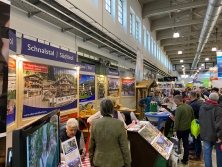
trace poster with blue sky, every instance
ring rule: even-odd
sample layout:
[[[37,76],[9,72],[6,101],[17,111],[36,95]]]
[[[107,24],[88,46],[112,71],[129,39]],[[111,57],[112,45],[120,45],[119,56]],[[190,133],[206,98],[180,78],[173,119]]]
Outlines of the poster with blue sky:
[[[217,59],[218,73],[218,78],[222,78],[222,51],[218,51],[220,52],[217,52]]]
[[[79,77],[79,94],[80,102],[86,102],[90,101],[95,100],[95,76],[91,75],[86,75],[80,74]]]

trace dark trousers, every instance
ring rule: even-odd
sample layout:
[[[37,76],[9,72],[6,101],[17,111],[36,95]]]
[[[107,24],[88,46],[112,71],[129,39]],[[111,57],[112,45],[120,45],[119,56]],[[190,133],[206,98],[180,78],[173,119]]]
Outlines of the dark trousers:
[[[183,161],[183,162],[187,162],[188,161],[189,151],[189,143],[188,139],[189,137],[190,129],[183,131],[177,131],[177,136],[179,140],[179,142],[182,138],[184,150]]]
[[[200,136],[200,134],[197,138],[197,140],[194,136],[193,138],[194,148],[196,157],[200,157],[201,156],[202,148]]]
[[[167,137],[170,130],[174,121],[170,118],[169,117],[166,121],[164,129],[164,136],[166,136]]]

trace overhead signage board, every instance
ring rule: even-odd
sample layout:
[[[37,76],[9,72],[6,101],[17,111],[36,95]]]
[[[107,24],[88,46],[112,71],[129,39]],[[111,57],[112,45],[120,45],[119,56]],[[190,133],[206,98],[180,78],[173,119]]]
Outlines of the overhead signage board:
[[[80,71],[90,72],[95,73],[95,65],[92,65],[83,63],[77,62],[77,65],[80,66]]]
[[[27,55],[44,59],[54,60],[55,61],[62,62],[70,64],[76,64],[76,54],[62,49],[51,46],[37,42],[37,41],[30,40],[25,38],[22,38],[22,47],[21,54]]]
[[[107,71],[107,75],[115,76],[119,76],[120,75],[119,71],[115,70],[108,69]]]

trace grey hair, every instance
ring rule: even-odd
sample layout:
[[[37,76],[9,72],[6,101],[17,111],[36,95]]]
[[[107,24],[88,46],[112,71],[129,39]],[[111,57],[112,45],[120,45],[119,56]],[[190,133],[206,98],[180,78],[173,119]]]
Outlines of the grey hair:
[[[183,102],[183,99],[181,95],[176,95],[175,97],[174,95],[174,100],[179,102]]]
[[[75,118],[71,118],[67,121],[66,126],[66,128],[71,127],[72,128],[76,128],[74,127],[78,128],[78,122]]]
[[[197,98],[197,92],[195,91],[190,91],[189,93],[189,97],[190,96],[194,98]]]
[[[113,114],[114,110],[114,108],[113,104],[111,100],[106,98],[107,99],[102,100],[102,102],[100,104],[100,111],[102,116],[107,115]]]
[[[218,93],[212,93],[209,95],[209,99],[213,101],[218,102],[219,97]]]

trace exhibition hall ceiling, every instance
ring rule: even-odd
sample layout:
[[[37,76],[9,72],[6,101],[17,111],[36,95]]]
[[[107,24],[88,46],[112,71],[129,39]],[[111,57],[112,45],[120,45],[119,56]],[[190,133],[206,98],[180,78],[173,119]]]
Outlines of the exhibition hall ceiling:
[[[204,19],[205,17],[208,4],[208,0],[138,0],[142,7],[142,12],[143,18],[147,18],[151,23],[150,27],[151,31],[156,32],[156,37],[157,41],[160,41],[160,46],[163,47],[172,64],[181,64],[180,61],[181,60],[185,61],[182,63],[187,63],[192,64],[196,53]],[[202,52],[199,63],[205,63],[205,58],[209,58],[209,62],[216,62],[216,52],[211,51],[212,47],[215,46],[216,40],[216,28],[218,28],[217,37],[217,44],[218,48],[222,48],[222,29],[220,29],[222,22],[222,16],[220,15],[212,32]],[[177,31],[181,36],[178,38],[173,38],[173,34]],[[177,51],[182,51],[184,54],[179,55]]]

